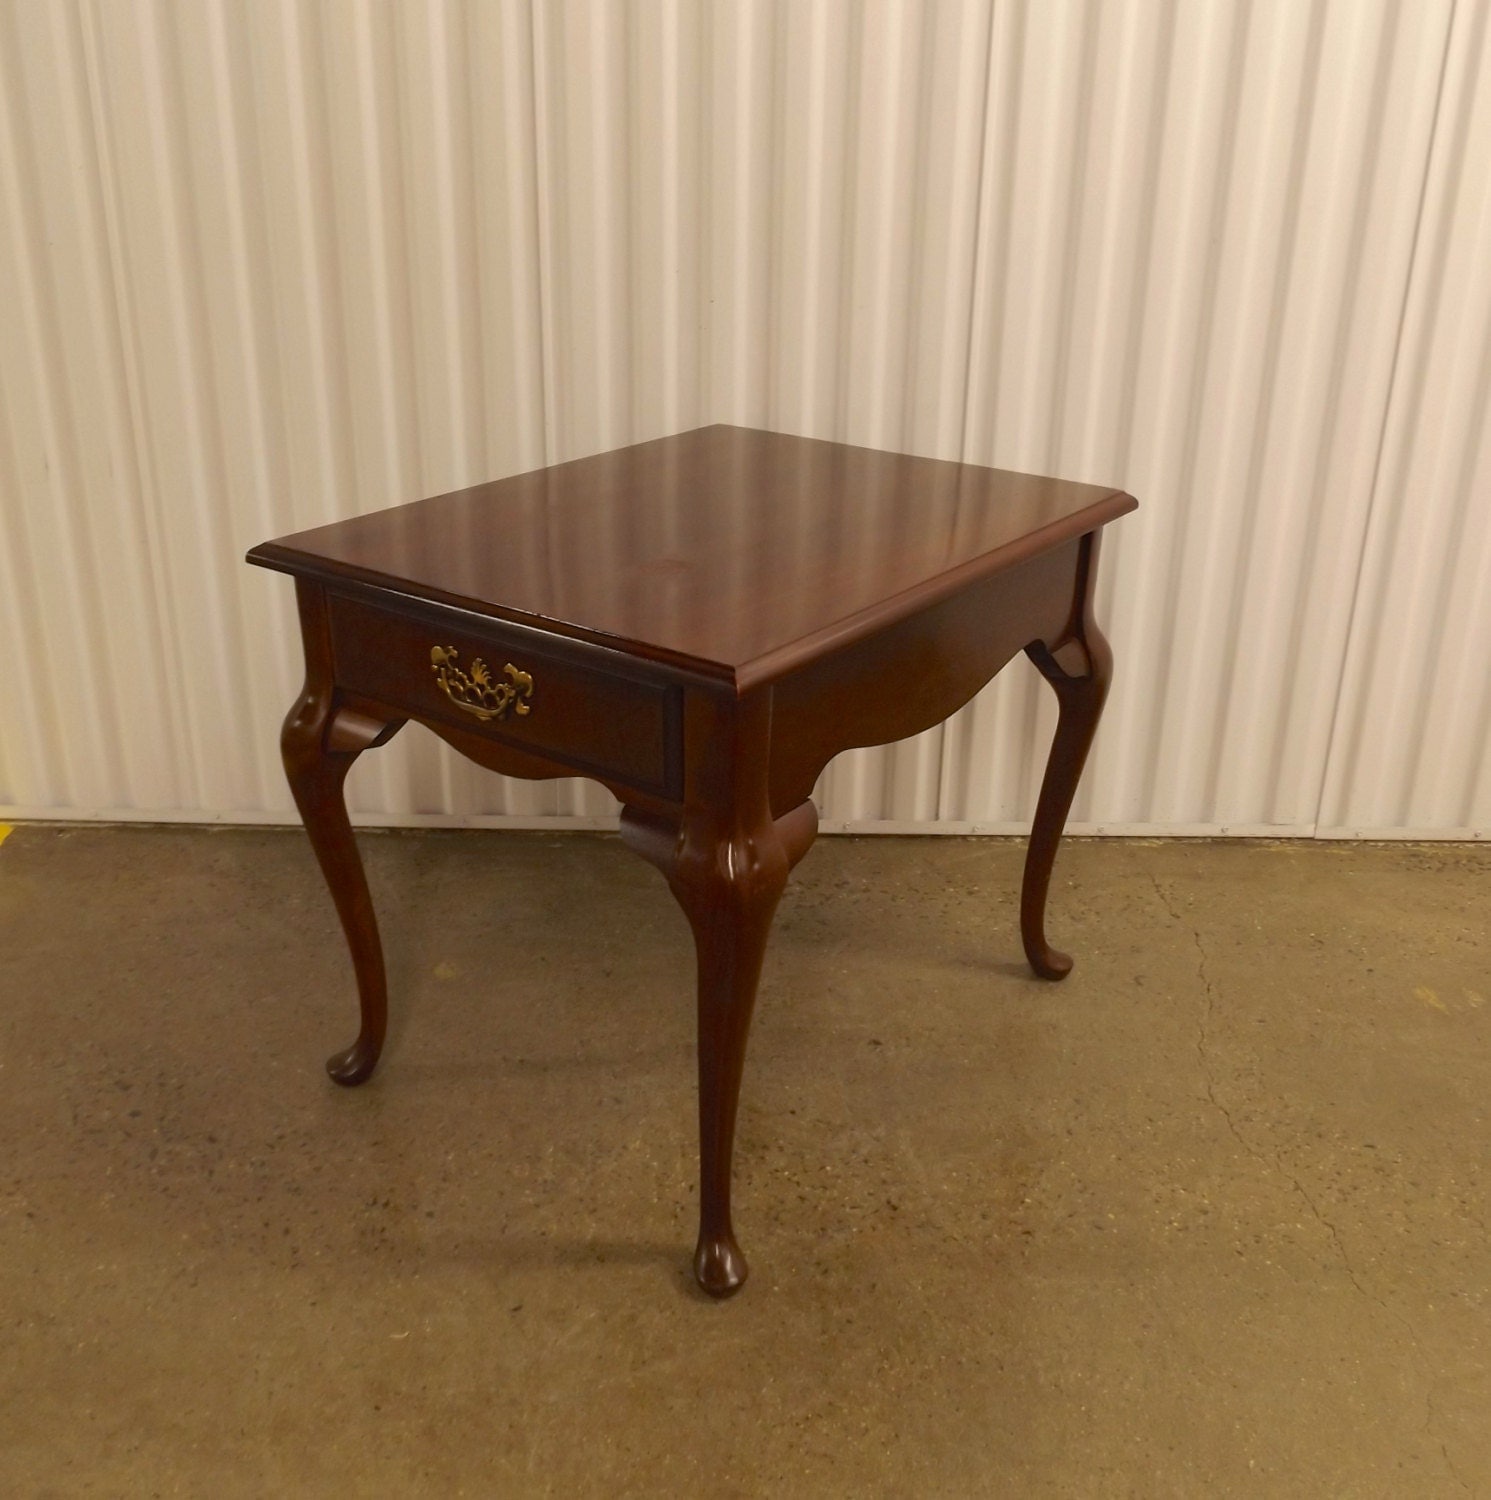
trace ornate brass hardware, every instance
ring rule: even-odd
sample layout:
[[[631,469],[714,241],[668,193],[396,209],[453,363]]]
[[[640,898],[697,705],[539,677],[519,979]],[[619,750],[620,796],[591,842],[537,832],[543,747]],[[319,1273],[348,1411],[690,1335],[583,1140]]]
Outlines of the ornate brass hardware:
[[[431,649],[431,662],[439,687],[457,707],[484,721],[505,718],[510,710],[521,717],[530,714],[533,691],[533,677],[508,662],[501,670],[507,680],[494,680],[491,670],[481,658],[473,658],[469,673],[455,665],[459,653],[455,649],[436,646]]]

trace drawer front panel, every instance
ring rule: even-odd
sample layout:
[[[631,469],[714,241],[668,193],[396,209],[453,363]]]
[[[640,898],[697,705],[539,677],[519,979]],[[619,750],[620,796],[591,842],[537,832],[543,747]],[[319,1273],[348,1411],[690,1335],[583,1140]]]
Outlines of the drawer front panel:
[[[420,718],[445,723],[588,773],[668,796],[675,788],[680,732],[675,689],[654,681],[638,680],[534,648],[528,633],[485,624],[473,629],[468,618],[449,625],[437,614],[408,616],[345,598],[330,599],[332,644],[337,684]]]

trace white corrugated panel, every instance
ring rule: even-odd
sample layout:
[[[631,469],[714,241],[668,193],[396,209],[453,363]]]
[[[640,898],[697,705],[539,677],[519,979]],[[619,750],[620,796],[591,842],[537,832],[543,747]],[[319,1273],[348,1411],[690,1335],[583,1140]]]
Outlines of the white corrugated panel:
[[[1367,548],[1322,808],[1323,832],[1349,836],[1419,830],[1491,834],[1491,89],[1491,5],[1461,5],[1457,12],[1397,370],[1372,508]]]
[[[1485,385],[1485,140],[1469,85],[1486,30],[1487,0],[1282,0],[1194,5],[1171,0],[486,1],[0,0],[0,807],[23,814],[289,818],[275,731],[300,677],[289,585],[240,561],[263,537],[717,419],[1124,485],[1144,507],[1112,530],[1103,598],[1121,674],[1076,816],[1090,826],[1311,830],[1330,762],[1327,823],[1462,829],[1487,822],[1484,761],[1441,753],[1441,735],[1485,736]],[[1029,816],[1051,717],[1043,686],[1018,665],[947,726],[904,746],[843,756],[820,788],[826,824],[1014,828]],[[605,818],[611,799],[588,784],[501,782],[412,730],[354,771],[350,798],[365,820]],[[1379,718],[1411,677],[1416,727],[1383,737]],[[1406,636],[1373,626],[1390,604],[1415,622]]]
[[[1020,91],[1013,144],[991,187],[1005,231],[991,241],[990,304],[970,383],[972,456],[1005,465],[1113,477],[1146,503],[1131,525],[1112,528],[1103,601],[1122,674],[1076,817],[1104,823],[1308,829],[1314,820],[1430,130],[1448,7],[1351,1],[1332,5],[1030,7],[1027,25],[1011,24],[996,76],[1043,83]],[[961,774],[948,777],[973,810],[1007,818],[1028,804],[1029,782],[997,784],[981,794],[972,768],[993,758],[1017,760],[1033,685],[1011,681],[978,707],[962,730]],[[1018,137],[1051,142],[1046,159],[1031,163]]]

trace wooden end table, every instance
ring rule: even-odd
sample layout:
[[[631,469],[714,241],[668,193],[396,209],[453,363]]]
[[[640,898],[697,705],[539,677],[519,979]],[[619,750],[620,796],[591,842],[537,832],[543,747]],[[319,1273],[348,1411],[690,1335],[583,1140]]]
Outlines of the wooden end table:
[[[817,833],[811,790],[825,765],[842,750],[897,741],[941,723],[1022,648],[1056,692],[1060,714],[1027,852],[1021,902],[1023,948],[1037,975],[1060,980],[1072,961],[1046,943],[1043,915],[1056,849],[1110,681],[1111,653],[1092,616],[1100,528],[1137,504],[1115,490],[728,426],[712,426],[370,514],[255,546],[247,560],[295,576],[306,663],[305,687],[283,723],[282,750],[289,782],[351,947],[362,1013],[358,1039],[326,1065],[338,1084],[359,1085],[374,1071],[386,1033],[386,981],[377,923],[341,791],[351,763],[413,718],[482,766],[518,778],[593,777],[620,799],[622,839],[662,871],[691,924],[696,946],[701,1200],[694,1276],[715,1297],[735,1292],[748,1274],[729,1211],[733,1139],[747,1034],[771,918],[788,876]]]

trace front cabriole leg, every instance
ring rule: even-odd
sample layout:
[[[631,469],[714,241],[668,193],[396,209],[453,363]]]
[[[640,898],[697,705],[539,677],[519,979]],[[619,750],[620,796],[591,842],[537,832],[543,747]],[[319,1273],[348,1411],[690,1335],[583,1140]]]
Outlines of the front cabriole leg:
[[[700,1180],[700,1222],[693,1274],[704,1291],[719,1298],[737,1290],[745,1281],[748,1268],[733,1231],[731,1204],[733,1145],[746,1044],[770,923],[787,877],[787,857],[769,821],[754,828],[704,817],[685,821],[672,885],[693,929],[697,958],[697,995]]]
[[[816,812],[809,801],[774,821],[767,798],[770,693],[746,701],[702,696],[690,705],[686,723],[686,800],[677,819],[628,807],[622,815],[622,835],[628,845],[662,869],[693,930],[697,960],[698,1094],[700,1162],[700,1220],[693,1269],[700,1288],[721,1299],[743,1286],[749,1269],[733,1230],[731,1207],[733,1146],[747,1038],[770,925],[790,868],[807,849],[816,831]]]
[[[281,737],[282,758],[292,793],[334,902],[352,956],[359,995],[361,1023],[357,1041],[328,1059],[327,1071],[335,1082],[349,1087],[366,1081],[376,1066],[386,1034],[387,986],[381,943],[368,885],[345,806],[343,784],[352,764],[363,750],[386,742],[404,722],[371,717],[338,704],[334,685],[324,592],[316,585],[296,580],[307,672],[304,689],[284,721]]]
[[[1092,608],[1099,534],[1086,536],[1079,564],[1075,612],[1065,638],[1054,651],[1041,641],[1030,644],[1025,652],[1057,694],[1059,714],[1028,846],[1021,892],[1021,936],[1028,960],[1038,977],[1060,980],[1072,970],[1072,957],[1050,946],[1044,933],[1048,891],[1057,850],[1111,682],[1113,652],[1094,620]]]

